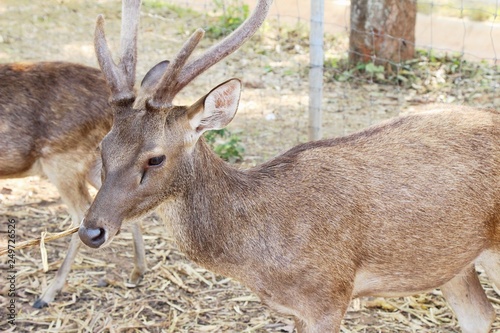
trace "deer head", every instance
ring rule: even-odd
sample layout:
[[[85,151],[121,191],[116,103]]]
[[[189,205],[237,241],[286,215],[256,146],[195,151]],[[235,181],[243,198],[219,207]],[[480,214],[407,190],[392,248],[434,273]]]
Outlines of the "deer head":
[[[255,33],[265,18],[273,0],[260,0],[250,17],[234,32],[193,61],[185,64],[205,33],[202,29],[197,29],[184,45],[172,62],[164,61],[153,67],[145,76],[137,94],[133,92],[136,56],[136,27],[138,23],[140,1],[124,0],[123,11],[120,63],[115,65],[105,39],[103,16],[98,16],[95,34],[95,48],[99,63],[111,92],[110,100],[115,113],[113,126],[101,143],[103,167],[103,184],[79,230],[80,239],[88,246],[97,248],[110,242],[120,229],[122,222],[141,216],[153,210],[161,203],[170,199],[184,187],[184,175],[190,172],[189,154],[204,131],[223,128],[232,120],[237,108],[241,87],[240,80],[233,79],[221,84],[190,106],[176,106],[172,104],[174,97],[193,79],[238,48]]]

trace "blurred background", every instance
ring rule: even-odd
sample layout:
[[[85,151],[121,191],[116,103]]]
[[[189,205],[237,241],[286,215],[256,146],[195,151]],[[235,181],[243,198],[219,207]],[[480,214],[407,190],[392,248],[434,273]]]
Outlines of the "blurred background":
[[[201,76],[178,97],[179,103],[191,103],[215,85],[231,77],[240,77],[245,85],[238,115],[228,130],[241,141],[245,151],[244,162],[250,165],[261,162],[298,143],[310,140],[310,100],[321,101],[321,118],[314,126],[322,128],[317,137],[332,137],[347,134],[396,115],[415,106],[431,103],[451,103],[496,108],[500,105],[498,59],[500,52],[499,0],[466,1],[454,0],[407,1],[378,0],[374,1],[316,1],[321,4],[313,20],[321,24],[323,32],[311,28],[311,1],[275,0],[265,24],[245,46]],[[96,66],[92,43],[93,24],[98,12],[106,15],[110,40],[116,47],[119,25],[119,4],[115,1],[50,1],[43,5],[26,1],[3,0],[0,4],[0,62],[20,61],[65,60]],[[156,62],[173,57],[185,39],[199,26],[208,31],[198,53],[235,29],[250,13],[256,1],[232,0],[144,0],[139,44],[138,81]],[[319,53],[322,60],[320,81],[311,84],[322,88],[322,96],[310,95],[310,68],[318,68],[309,59]],[[351,28],[351,6],[357,8],[353,17],[355,24]],[[310,39],[317,43],[310,48]]]

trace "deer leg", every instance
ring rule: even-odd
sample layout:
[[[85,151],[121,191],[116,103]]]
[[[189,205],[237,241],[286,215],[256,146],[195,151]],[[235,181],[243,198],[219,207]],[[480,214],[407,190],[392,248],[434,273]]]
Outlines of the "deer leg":
[[[297,333],[340,333],[341,323],[350,302],[350,297],[346,297],[344,292],[330,299],[326,299],[328,292],[315,292],[314,295],[307,295],[296,289],[293,292],[282,296],[277,299],[271,296],[267,292],[258,294],[263,302],[272,308],[277,309],[284,314],[293,315],[295,327]]]
[[[54,279],[50,285],[44,291],[40,297],[34,302],[33,307],[38,308],[42,308],[48,306],[48,304],[54,300],[55,296],[63,287],[72,264],[80,246],[81,242],[79,238],[77,233],[72,235],[69,249],[63,262],[63,263],[58,270]]]
[[[472,264],[461,273],[456,276],[441,287],[444,296],[456,315],[460,326],[463,333],[488,333],[495,318],[495,312],[492,306],[488,300],[478,278],[477,274]]]
[[[295,299],[294,304],[282,304],[286,307],[280,306],[274,307],[283,309],[285,313],[294,314],[295,327],[298,333],[339,333],[342,320],[350,303],[352,290],[345,284],[341,287],[332,288],[335,291],[329,291],[329,288],[319,288],[313,293],[309,290],[290,297],[290,299]],[[269,305],[274,303],[266,301]],[[327,299],[328,295],[334,295]]]
[[[140,222],[132,223],[132,230],[134,250],[134,268],[131,274],[129,281],[131,284],[138,285],[142,279],[144,275],[147,268],[146,267],[145,252],[144,243],[141,231]]]
[[[295,327],[297,333],[304,333],[305,331],[305,326],[302,320],[296,317],[294,317],[294,321]]]
[[[72,218],[72,227],[78,226],[83,218],[84,213],[88,208],[91,202],[91,198],[86,185],[85,175],[76,173],[72,170],[76,170],[81,166],[73,166],[68,163],[66,159],[62,155],[62,159],[67,163],[60,163],[54,158],[50,160],[42,162],[42,167],[45,174],[58,190],[64,203],[65,203]],[[46,306],[54,300],[56,294],[61,290],[64,285],[72,264],[81,244],[78,234],[73,234],[70,243],[69,249],[63,262],[56,274],[55,278],[41,296],[33,305],[36,308],[41,308]]]
[[[326,315],[319,317],[310,317],[306,319],[300,320],[295,320],[296,327],[298,333],[339,333],[340,331],[341,322],[346,311],[349,303],[346,304],[346,305],[339,308],[333,309]]]
[[[483,267],[486,274],[489,278],[493,285],[493,288],[498,295],[500,295],[500,290],[497,288],[500,288],[500,254],[493,250],[489,250],[482,253],[477,262]]]

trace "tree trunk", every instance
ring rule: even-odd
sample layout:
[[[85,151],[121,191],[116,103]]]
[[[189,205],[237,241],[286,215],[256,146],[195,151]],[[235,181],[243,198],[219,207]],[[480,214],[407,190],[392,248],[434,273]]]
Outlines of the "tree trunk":
[[[387,67],[391,64],[395,64],[414,58],[415,48],[416,0],[351,0],[351,26],[349,60],[352,64],[373,62],[379,65],[383,65]]]

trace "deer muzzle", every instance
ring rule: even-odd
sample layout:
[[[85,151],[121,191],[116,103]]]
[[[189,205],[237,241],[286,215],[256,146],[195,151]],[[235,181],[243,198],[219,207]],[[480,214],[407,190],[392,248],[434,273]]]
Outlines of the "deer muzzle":
[[[92,248],[99,248],[111,243],[112,239],[118,234],[121,228],[121,224],[112,219],[109,220],[104,218],[85,218],[82,222],[79,229],[78,233],[81,241],[86,245]],[[115,221],[114,223],[111,221]]]
[[[97,194],[94,201],[89,208],[86,215],[82,221],[78,233],[81,241],[86,245],[92,248],[100,248],[110,243],[114,237],[120,231],[126,212],[126,207],[133,206],[127,202],[126,197],[121,193],[127,193],[130,191],[116,191],[116,183],[105,182]]]
[[[98,248],[106,242],[107,238],[107,231],[103,228],[87,228],[82,224],[79,229],[78,233],[81,240],[84,244],[92,248]]]

